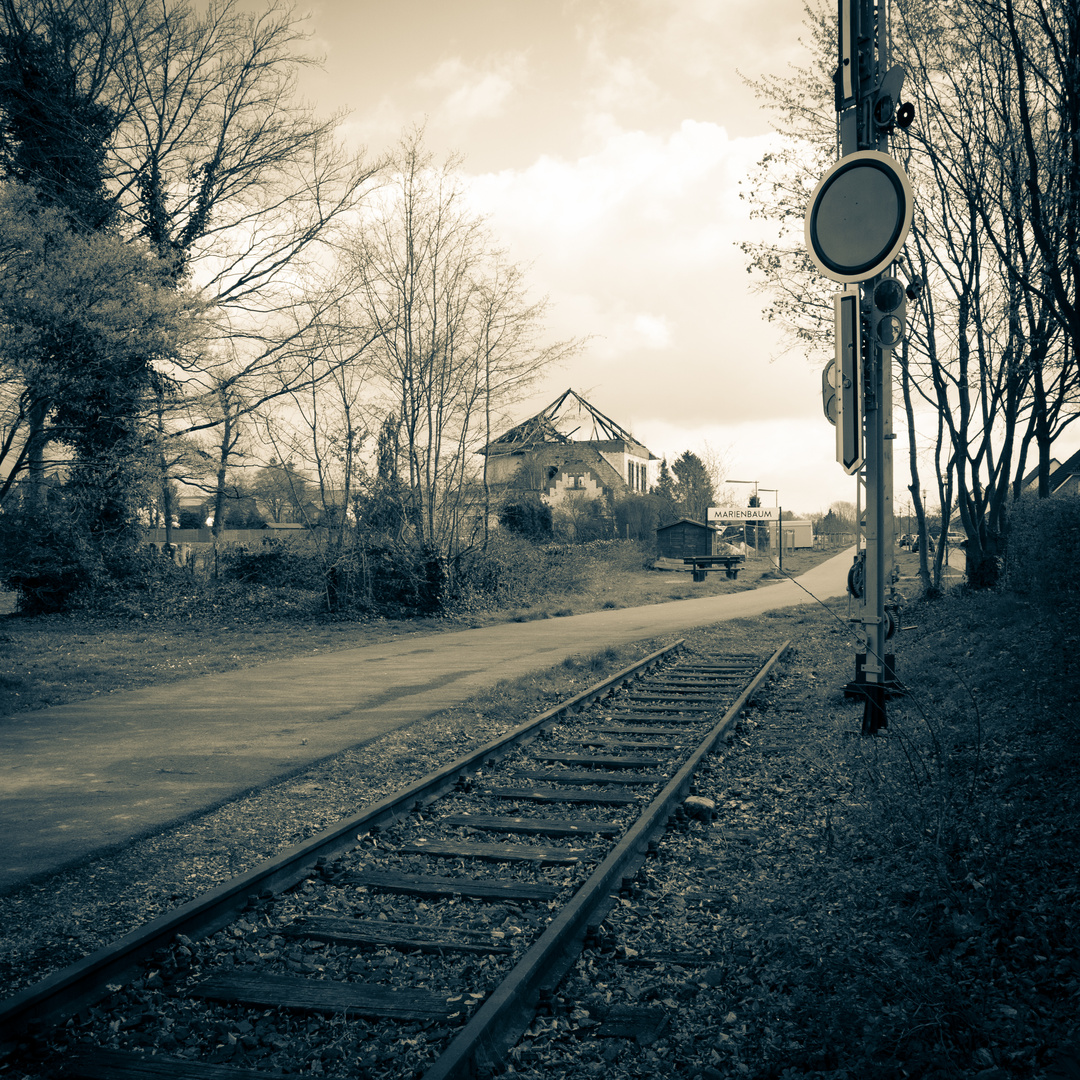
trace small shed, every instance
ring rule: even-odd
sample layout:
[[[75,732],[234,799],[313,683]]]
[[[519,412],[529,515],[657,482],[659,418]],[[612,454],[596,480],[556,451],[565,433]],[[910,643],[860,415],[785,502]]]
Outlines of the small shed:
[[[716,531],[714,527],[704,523],[684,518],[657,529],[657,549],[660,557],[680,560],[687,557],[713,554]]]

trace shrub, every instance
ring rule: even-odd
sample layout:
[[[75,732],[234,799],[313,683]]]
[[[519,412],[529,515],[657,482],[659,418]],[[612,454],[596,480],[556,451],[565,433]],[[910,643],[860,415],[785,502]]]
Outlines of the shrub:
[[[550,594],[567,593],[586,589],[591,583],[596,563],[590,556],[589,551],[590,545],[568,543],[548,545],[542,549],[543,560],[544,588]]]
[[[390,616],[435,614],[442,610],[446,596],[446,574],[440,554],[433,545],[408,543],[389,536],[376,534],[364,536],[355,546],[345,549],[325,571],[323,578],[328,607],[333,611],[359,610]]]
[[[86,558],[75,537],[61,523],[48,515],[37,516],[19,513],[7,513],[0,520],[0,581],[17,594],[17,606],[20,613],[26,615],[50,614],[67,609],[78,592],[106,578],[104,567],[94,560]]]
[[[1029,594],[1038,598],[1076,596],[1080,591],[1080,496],[1072,495],[1044,499],[1026,498],[1017,503],[1011,517],[1004,580],[1006,587],[1019,594]]]
[[[538,497],[523,495],[504,504],[499,512],[499,521],[504,528],[517,535],[532,540],[549,540],[553,534],[553,521],[551,508]]]
[[[181,529],[199,529],[204,527],[207,515],[205,511],[187,509],[183,509],[179,512],[178,519],[178,527]]]
[[[129,565],[140,549],[141,530],[137,522],[117,520],[105,525],[87,493],[94,489],[67,488],[50,490],[47,507],[41,510],[13,509],[0,517],[0,581],[16,592],[19,613],[33,615],[62,612],[75,604],[77,596],[84,591],[112,586],[129,578]]]
[[[614,500],[613,508],[615,531],[618,538],[634,540],[655,546],[656,531],[665,508],[663,500],[654,495],[630,494]]]
[[[606,569],[615,569],[627,572],[635,572],[650,568],[655,558],[655,551],[653,542],[641,542],[633,540],[595,540],[584,545],[584,550],[593,561]]]
[[[317,551],[313,545],[272,538],[268,538],[257,545],[239,544],[225,545],[218,550],[218,573],[221,580],[279,588],[292,588],[322,590],[323,567]]]
[[[460,608],[537,603],[553,597],[579,593],[590,588],[596,578],[611,569],[634,572],[645,568],[652,559],[648,546],[631,541],[600,540],[582,544],[551,544],[538,546],[510,533],[500,532],[492,535],[486,546],[464,553],[454,562],[455,604]]]
[[[553,518],[555,533],[559,538],[569,542],[583,543],[599,539],[610,539],[614,534],[615,525],[609,499],[592,497],[576,492],[569,492],[554,509]]]
[[[544,594],[545,572],[543,549],[520,536],[509,532],[496,532],[491,535],[485,547],[472,549],[459,555],[454,564],[455,602],[462,607],[490,607],[502,604],[520,604],[533,602]]]

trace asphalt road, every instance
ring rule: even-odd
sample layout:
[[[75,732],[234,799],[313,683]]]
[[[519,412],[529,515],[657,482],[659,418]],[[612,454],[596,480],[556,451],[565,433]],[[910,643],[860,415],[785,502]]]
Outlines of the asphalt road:
[[[0,719],[0,891],[164,827],[306,765],[461,702],[496,683],[559,664],[569,656],[649,638],[671,638],[692,628],[843,594],[853,552],[847,550],[799,578],[729,595],[407,638],[113,694]]]

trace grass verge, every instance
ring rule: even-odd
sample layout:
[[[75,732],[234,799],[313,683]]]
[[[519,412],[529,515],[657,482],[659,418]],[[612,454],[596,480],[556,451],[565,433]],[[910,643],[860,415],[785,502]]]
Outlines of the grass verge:
[[[502,622],[564,617],[598,610],[639,606],[729,593],[772,583],[776,579],[768,558],[752,558],[738,580],[730,581],[721,573],[710,573],[705,582],[694,583],[689,572],[648,570],[620,563],[608,565],[598,559],[575,592],[538,596],[533,604],[492,611],[478,610],[436,618],[378,619],[350,622],[300,615],[309,605],[297,603],[294,593],[257,587],[221,589],[191,614],[160,615],[151,597],[125,617],[76,613],[24,618],[14,614],[0,616],[0,717],[107,693],[222,672],[283,659],[373,644],[388,638],[482,626]],[[837,552],[825,549],[785,557],[785,571],[798,575]]]

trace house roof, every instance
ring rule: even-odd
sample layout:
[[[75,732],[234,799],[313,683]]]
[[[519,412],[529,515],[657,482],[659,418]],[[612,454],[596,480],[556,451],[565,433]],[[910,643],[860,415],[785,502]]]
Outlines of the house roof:
[[[581,442],[624,442],[641,451],[641,455],[656,460],[652,453],[616,422],[602,413],[572,389],[567,389],[563,394],[539,413],[510,429],[479,451],[484,454],[521,453],[542,444]],[[581,425],[564,431],[568,414],[576,408],[578,416],[584,417],[590,433],[588,438],[574,438],[582,429]]]
[[[1052,495],[1056,491],[1073,476],[1080,473],[1080,452],[1079,450],[1056,469],[1051,472],[1049,479],[1049,490]]]

